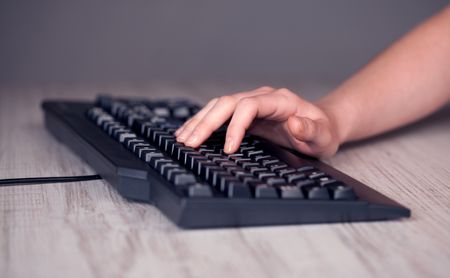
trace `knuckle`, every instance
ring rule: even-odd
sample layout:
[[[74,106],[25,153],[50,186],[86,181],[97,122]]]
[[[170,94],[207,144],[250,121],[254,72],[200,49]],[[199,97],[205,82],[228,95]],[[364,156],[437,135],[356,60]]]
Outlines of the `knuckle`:
[[[222,96],[218,99],[218,103],[223,104],[230,104],[235,102],[234,97],[229,95],[224,95],[226,96]]]
[[[256,105],[256,103],[254,99],[249,97],[245,97],[245,98],[240,99],[237,105],[237,109],[253,109]]]
[[[263,91],[270,91],[275,90],[273,87],[269,86],[263,86],[259,88],[256,90]]]
[[[253,101],[250,97],[245,97],[241,99],[240,99],[238,103],[238,105],[249,105],[254,102]]]
[[[276,93],[283,96],[289,97],[293,95],[293,92],[286,88],[281,88],[277,90],[276,89]]]

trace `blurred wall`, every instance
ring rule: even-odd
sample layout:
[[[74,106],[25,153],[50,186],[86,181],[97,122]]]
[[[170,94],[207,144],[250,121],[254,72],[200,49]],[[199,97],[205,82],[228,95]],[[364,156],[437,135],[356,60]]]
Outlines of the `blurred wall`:
[[[289,79],[339,80],[345,78],[401,34],[445,5],[449,1],[427,0],[344,0],[340,1],[300,0],[285,1],[243,0],[82,0],[75,1],[60,0],[0,0],[0,85],[17,86],[52,83],[140,82],[145,83],[154,80],[266,80],[270,82]]]

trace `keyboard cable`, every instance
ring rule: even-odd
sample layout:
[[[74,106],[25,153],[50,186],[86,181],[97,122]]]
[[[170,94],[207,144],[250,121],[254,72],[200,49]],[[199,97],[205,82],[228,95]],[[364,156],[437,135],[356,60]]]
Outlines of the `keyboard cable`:
[[[19,185],[42,184],[55,183],[78,182],[83,181],[98,180],[103,178],[99,175],[84,175],[82,176],[76,176],[54,177],[40,177],[20,178],[4,179],[0,179],[0,186],[11,186]]]

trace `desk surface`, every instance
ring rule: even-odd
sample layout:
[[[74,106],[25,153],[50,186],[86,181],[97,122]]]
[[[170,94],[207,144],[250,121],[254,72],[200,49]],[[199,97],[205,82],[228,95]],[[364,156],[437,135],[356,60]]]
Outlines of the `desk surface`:
[[[450,109],[446,108],[428,119],[412,126],[374,139],[346,146],[328,163],[410,208],[412,212],[412,218],[398,221],[346,224],[330,224],[185,231],[176,227],[153,206],[125,201],[104,181],[6,187],[0,188],[0,277],[232,277],[309,277],[313,276],[352,277],[445,277],[450,271]],[[45,131],[39,103],[49,97],[92,99],[97,91],[108,87],[66,89],[56,88],[0,91],[0,178],[94,174],[90,167]],[[121,91],[148,96],[189,96],[201,101],[234,90],[237,86],[208,84],[198,85],[160,85],[144,88],[114,87],[113,92],[117,93]],[[303,90],[319,94],[327,89],[312,87]]]

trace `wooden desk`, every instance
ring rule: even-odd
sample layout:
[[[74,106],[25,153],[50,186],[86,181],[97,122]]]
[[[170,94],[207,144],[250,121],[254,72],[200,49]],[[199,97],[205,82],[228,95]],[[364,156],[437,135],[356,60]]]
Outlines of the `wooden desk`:
[[[106,182],[97,181],[62,184],[35,185],[0,188],[0,277],[247,277],[447,277],[450,272],[450,108],[446,108],[424,122],[381,137],[345,147],[328,163],[412,209],[412,217],[406,220],[370,223],[309,225],[187,231],[178,229],[153,206],[124,201]],[[101,86],[93,88],[56,88],[0,91],[0,178],[94,174],[89,166],[52,137],[43,127],[42,111],[39,106],[42,99],[51,97],[93,99],[96,91],[109,89]],[[239,87],[231,85],[170,85],[159,84],[147,88],[127,86],[108,88],[117,94],[121,91],[149,96],[190,96],[203,101],[213,96],[231,92]],[[312,94],[325,92],[326,88],[303,88]]]

